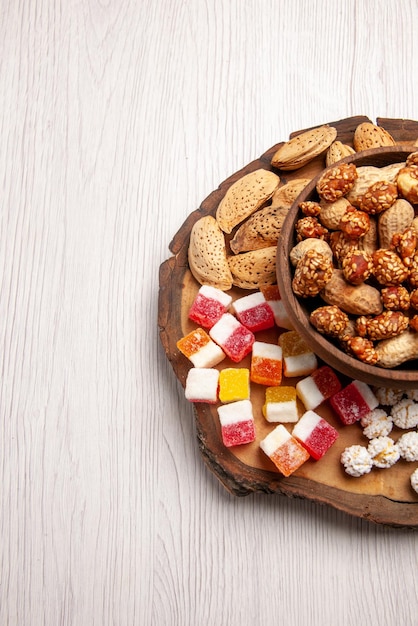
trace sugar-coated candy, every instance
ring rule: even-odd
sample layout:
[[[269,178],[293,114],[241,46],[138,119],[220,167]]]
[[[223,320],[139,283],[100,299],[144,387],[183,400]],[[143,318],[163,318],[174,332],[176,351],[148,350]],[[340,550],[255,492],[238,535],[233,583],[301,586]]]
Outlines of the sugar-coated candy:
[[[315,460],[319,460],[335,442],[338,437],[338,431],[322,417],[312,410],[307,410],[302,416],[293,429],[292,434],[301,444]]]
[[[208,285],[202,285],[199,290],[189,311],[189,318],[204,328],[211,328],[228,309],[232,301],[232,297],[221,290],[215,287]]]
[[[329,401],[331,405],[343,424],[350,425],[360,420],[379,405],[378,400],[369,386],[362,381],[354,380],[331,397]]]
[[[214,366],[221,362],[225,357],[225,353],[209,336],[201,327],[192,331],[177,342],[177,348],[192,362],[195,367],[200,367],[209,368]]]
[[[263,439],[260,443],[260,447],[271,460],[282,474],[287,477],[289,476],[299,468],[309,459],[309,454],[305,448],[292,436],[284,426],[280,424]]]
[[[230,313],[225,313],[208,332],[210,336],[222,349],[229,358],[235,362],[240,362],[245,356],[251,352],[255,337],[253,333],[242,324]]]
[[[266,285],[259,288],[272,310],[276,325],[280,328],[290,330],[294,330],[294,327],[290,319],[282,300],[278,286],[279,285]]]
[[[255,429],[252,405],[250,400],[242,400],[220,406],[217,411],[221,425],[222,438],[224,445],[228,447],[250,443],[255,440]]]
[[[212,404],[216,403],[218,399],[219,371],[213,368],[191,368],[187,375],[185,389],[185,395],[186,399],[192,402],[202,402]]]
[[[313,372],[318,366],[318,362],[316,356],[297,331],[286,331],[279,336],[279,344],[282,348],[283,354],[283,372],[286,377],[292,377],[305,376]]]
[[[313,371],[311,375],[299,381],[296,385],[296,392],[303,403],[306,409],[311,410],[315,409],[322,403],[340,390],[341,386],[339,379],[333,369],[326,365]]]
[[[252,348],[251,365],[251,369],[250,373],[251,381],[259,384],[271,386],[280,385],[282,378],[282,349],[279,345],[259,341],[255,341]]]
[[[237,318],[243,325],[254,333],[255,332],[272,328],[275,324],[273,312],[271,308],[260,291],[258,291],[242,297],[234,301],[232,306]]]
[[[267,387],[265,395],[265,402],[262,408],[263,414],[267,421],[272,422],[293,423],[298,421],[297,397],[295,388],[290,386],[283,386]]]
[[[246,368],[225,368],[220,372],[219,381],[219,400],[224,403],[242,400],[249,399],[250,395],[250,383],[249,370]]]

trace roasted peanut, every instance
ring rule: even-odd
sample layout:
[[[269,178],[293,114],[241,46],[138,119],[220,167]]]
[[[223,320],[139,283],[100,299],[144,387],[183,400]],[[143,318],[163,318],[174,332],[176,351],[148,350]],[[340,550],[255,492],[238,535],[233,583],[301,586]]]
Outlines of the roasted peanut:
[[[387,209],[397,200],[398,195],[397,184],[385,181],[377,181],[368,188],[360,201],[360,209],[371,215],[376,215]]]
[[[370,365],[375,365],[378,359],[378,356],[372,341],[366,338],[359,336],[354,336],[352,337],[348,337],[344,343],[348,353],[353,355],[358,359]]]
[[[383,305],[386,309],[391,310],[401,310],[405,311],[409,309],[411,302],[411,297],[408,291],[405,286],[399,285],[394,286],[386,287],[381,290],[381,296]],[[418,305],[418,298],[417,303]],[[418,297],[418,291],[417,294]]]
[[[383,249],[378,249],[373,255],[373,265],[374,263],[373,273],[377,281],[382,285],[387,286],[398,285],[405,281],[408,277],[409,271],[395,251]]]
[[[326,239],[328,234],[328,230],[320,224],[319,220],[315,217],[306,216],[299,219],[295,224],[296,236],[297,241],[299,242],[307,238],[313,238]]]
[[[351,239],[358,239],[364,236],[368,231],[370,227],[370,219],[367,213],[352,206],[349,206],[341,218],[339,228],[345,235]]]
[[[397,184],[399,189],[402,196],[409,201],[414,204],[418,203],[418,165],[410,165],[400,170],[397,179]]]
[[[342,269],[344,277],[351,284],[357,285],[367,280],[372,273],[373,267],[373,261],[370,255],[358,249],[354,249],[349,251],[343,259],[342,264]]]
[[[333,269],[332,261],[326,256],[312,249],[307,251],[298,263],[295,272],[292,283],[292,289],[296,295],[303,297],[315,296],[323,289],[332,277]]]
[[[310,321],[317,330],[322,334],[337,338],[343,337],[349,324],[349,316],[336,305],[325,305],[314,310],[310,315]]]
[[[333,202],[345,195],[346,195],[353,186],[355,181],[357,178],[357,170],[354,164],[343,163],[328,170],[326,170],[317,183],[316,189],[321,199],[329,202]]]
[[[372,317],[360,316],[356,321],[356,327],[358,330],[360,336],[364,336],[373,341],[377,341],[389,338],[398,335],[408,328],[409,322],[409,317],[404,314],[400,311],[391,311],[387,310],[376,316]]]

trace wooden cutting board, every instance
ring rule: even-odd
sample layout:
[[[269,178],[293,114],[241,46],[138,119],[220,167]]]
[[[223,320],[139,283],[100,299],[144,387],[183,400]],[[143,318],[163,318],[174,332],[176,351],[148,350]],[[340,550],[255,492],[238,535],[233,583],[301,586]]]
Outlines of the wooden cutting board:
[[[266,421],[261,412],[265,390],[261,385],[251,385],[251,396],[256,424],[257,440],[249,445],[226,448],[222,442],[216,405],[194,404],[199,448],[207,465],[231,494],[243,496],[255,491],[301,497],[332,506],[349,514],[382,524],[398,527],[418,528],[418,496],[410,486],[410,476],[418,464],[401,460],[389,469],[374,469],[368,474],[360,478],[349,477],[344,471],[340,462],[341,451],[346,447],[357,443],[368,445],[360,425],[341,426],[326,403],[315,410],[339,430],[339,439],[320,461],[309,460],[290,477],[284,478],[260,449],[259,443],[274,426]],[[201,206],[188,217],[171,241],[169,248],[173,255],[160,266],[159,285],[158,322],[162,344],[176,376],[184,387],[191,364],[177,349],[176,341],[196,327],[188,318],[188,311],[200,286],[189,271],[187,259],[188,245],[192,226],[201,217],[208,214],[215,215],[217,206],[231,184],[243,176],[259,168],[272,170],[270,163],[272,156],[281,144],[277,144],[255,160],[226,180],[202,202]],[[379,118],[376,123],[390,132],[398,143],[418,150],[418,121]],[[351,146],[355,128],[362,122],[371,121],[367,117],[359,116],[329,123],[337,129],[339,140]],[[300,177],[314,177],[326,166],[322,155],[303,168],[292,172],[280,172],[281,184]],[[276,329],[256,334],[260,341],[276,342],[280,330]],[[234,299],[250,293],[235,288],[230,292]],[[299,379],[284,379],[282,384],[295,385]],[[396,440],[404,431],[394,429],[391,435]],[[248,357],[240,363],[240,367],[249,367],[250,362]],[[233,365],[226,359],[219,368]],[[343,384],[350,382],[340,376]],[[291,137],[302,132],[297,130]],[[304,411],[301,404],[300,415]]]

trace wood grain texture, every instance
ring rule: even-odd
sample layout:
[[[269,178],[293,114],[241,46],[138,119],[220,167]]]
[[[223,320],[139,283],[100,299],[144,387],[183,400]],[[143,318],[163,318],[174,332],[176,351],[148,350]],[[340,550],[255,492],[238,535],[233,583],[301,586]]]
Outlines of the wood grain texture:
[[[296,129],[350,116],[416,119],[418,52],[414,29],[418,16],[417,0],[328,3],[320,0],[191,0],[98,1],[3,0],[0,11],[0,169],[1,191],[0,232],[0,504],[0,623],[7,625],[107,625],[268,624],[275,614],[288,624],[354,624],[367,617],[369,623],[415,625],[418,599],[417,534],[382,529],[301,500],[253,496],[241,500],[228,495],[204,465],[198,451],[193,415],[159,343],[157,321],[158,268],[178,227],[218,183]]]

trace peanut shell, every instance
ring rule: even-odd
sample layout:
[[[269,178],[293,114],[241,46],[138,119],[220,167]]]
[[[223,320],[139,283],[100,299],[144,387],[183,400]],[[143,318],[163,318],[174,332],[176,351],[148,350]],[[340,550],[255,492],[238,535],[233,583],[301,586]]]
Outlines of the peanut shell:
[[[357,178],[353,186],[345,197],[354,206],[360,206],[361,198],[371,185],[379,181],[385,181],[389,183],[395,183],[399,172],[404,167],[404,163],[398,163],[380,168],[372,166],[361,166],[357,167]]]
[[[327,257],[332,260],[333,256],[332,250],[327,242],[321,239],[315,238],[308,238],[304,239],[298,243],[290,250],[289,257],[291,264],[295,267],[305,254],[309,250],[313,249]]]
[[[346,210],[350,205],[349,201],[344,197],[343,197],[333,202],[327,202],[321,201],[321,211],[319,217],[320,222],[328,229],[335,230],[339,228],[340,221],[344,214]]]
[[[410,360],[418,358],[418,335],[417,331],[407,330],[400,334],[391,338],[383,340],[377,343],[375,347],[378,357],[377,363],[380,367],[387,368],[393,368]]]
[[[379,290],[370,285],[363,283],[359,285],[351,285],[344,279],[342,270],[335,269],[330,280],[321,293],[323,300],[330,305],[335,305],[347,313],[355,315],[377,315],[381,313],[383,309]]]
[[[414,210],[411,204],[406,199],[397,199],[389,208],[378,216],[378,227],[379,247],[389,249],[392,244],[392,238],[394,234],[401,233],[411,225],[414,218]]]

